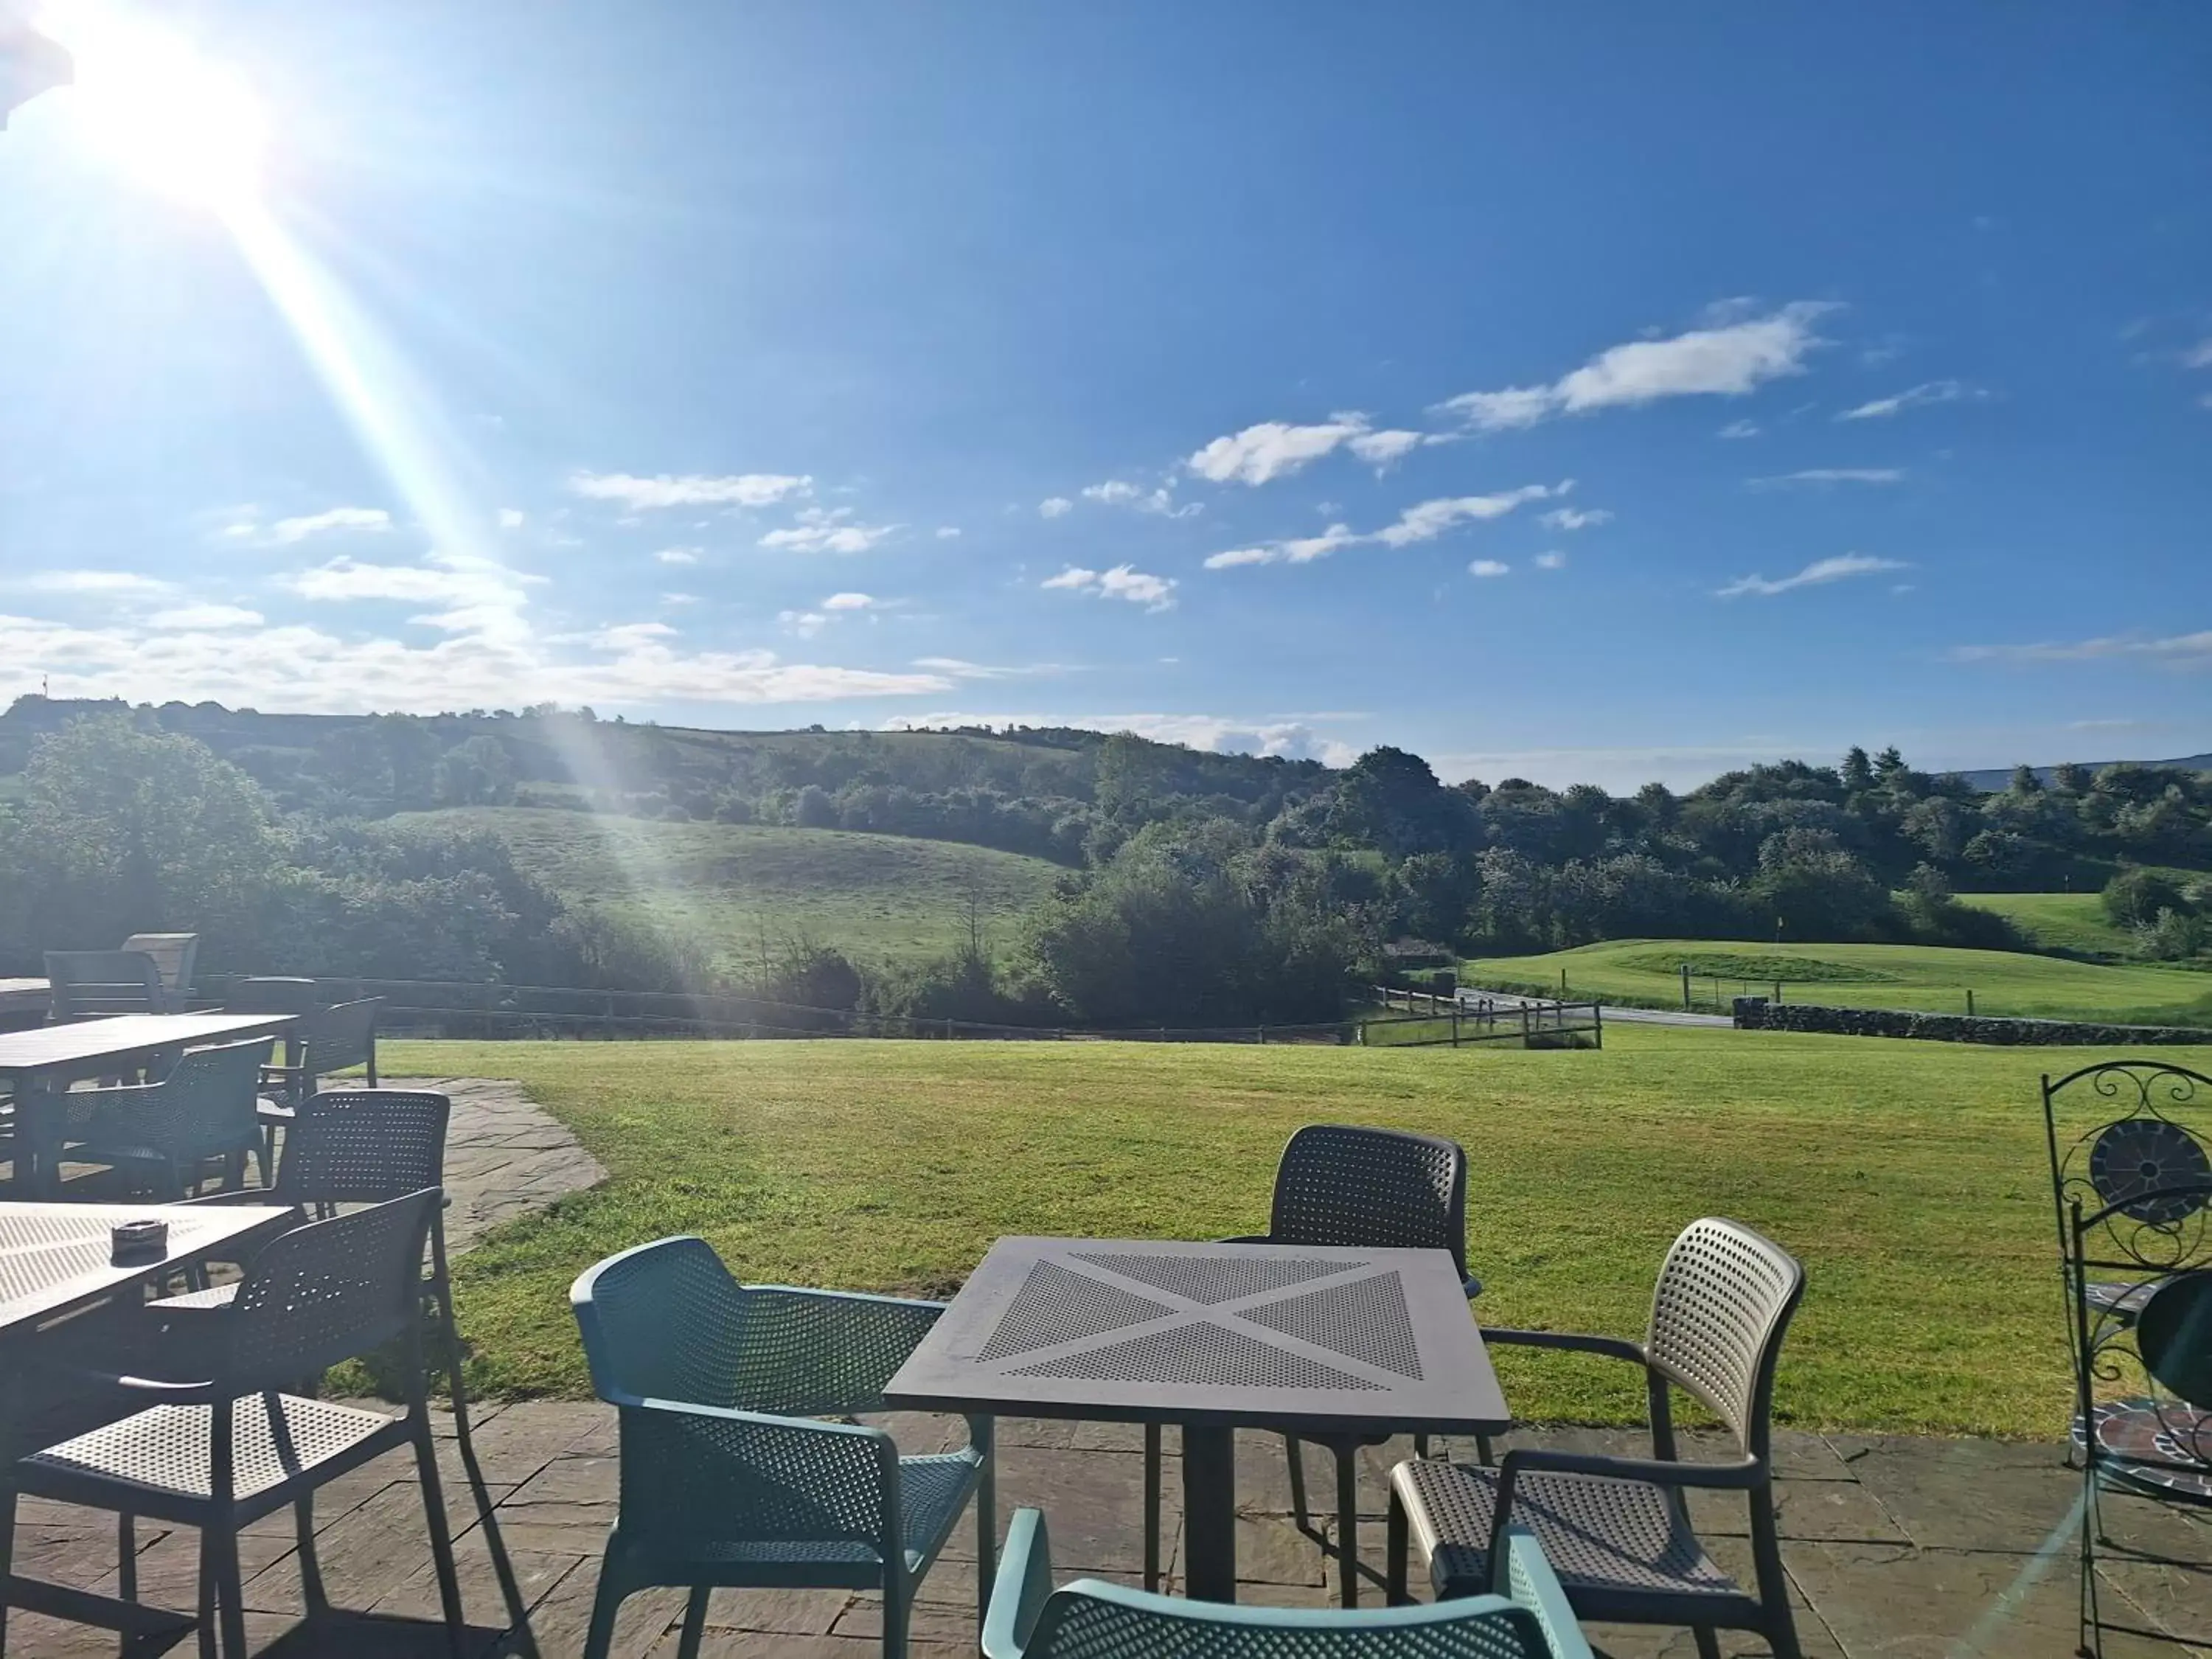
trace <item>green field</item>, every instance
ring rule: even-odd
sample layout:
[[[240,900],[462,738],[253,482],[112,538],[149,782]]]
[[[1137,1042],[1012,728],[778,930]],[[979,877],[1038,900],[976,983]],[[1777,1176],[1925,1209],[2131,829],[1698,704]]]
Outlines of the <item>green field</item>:
[[[1958,894],[1960,903],[1999,914],[2013,922],[2039,949],[2075,952],[2087,955],[2120,957],[2127,955],[2132,942],[2128,933],[2108,920],[2100,893],[2063,893]]]
[[[742,970],[757,963],[763,929],[770,939],[800,933],[870,963],[908,960],[944,953],[965,938],[971,898],[998,935],[1050,887],[1060,871],[1042,860],[962,844],[834,830],[637,819],[554,809],[510,807],[452,809],[397,816],[395,825],[490,830],[507,842],[519,864],[573,905],[606,907],[684,932],[714,948],[720,965]]]
[[[1978,1013],[2138,1023],[2212,1024],[2212,975],[2184,969],[2140,964],[2109,965],[2021,953],[1914,945],[1828,944],[1807,945],[1632,939],[1608,942],[1536,956],[1486,958],[1462,965],[1462,981],[1472,986],[1540,986],[1556,995],[1564,969],[1568,993],[1654,1006],[1680,1006],[1680,964],[1690,963],[1697,1006],[1725,1007],[1735,994],[1771,994],[1774,979],[1782,978],[1784,1000],[1963,1013],[1971,988]]]
[[[1000,1234],[1209,1238],[1264,1225],[1275,1156],[1292,1129],[1313,1120],[1370,1122],[1449,1134],[1470,1150],[1470,1265],[1486,1282],[1480,1315],[1490,1322],[1640,1334],[1658,1261],[1679,1227],[1702,1213],[1726,1213],[1767,1231],[1807,1262],[1810,1288],[1786,1353],[1777,1404],[1797,1425],[2056,1437],[2064,1430],[2069,1399],[2037,1078],[2108,1054],[1622,1026],[1600,1051],[1307,1048],[1089,1043],[390,1043],[387,1073],[518,1077],[612,1172],[608,1184],[501,1228],[459,1262],[458,1298],[477,1385],[495,1393],[580,1395],[586,1387],[565,1292],[575,1273],[606,1253],[672,1232],[703,1233],[749,1280],[949,1293]],[[1514,1408],[1528,1418],[1628,1421],[1643,1407],[1639,1389],[1615,1368],[1508,1351],[1498,1360]],[[2212,1049],[2159,1056],[2205,1067]]]

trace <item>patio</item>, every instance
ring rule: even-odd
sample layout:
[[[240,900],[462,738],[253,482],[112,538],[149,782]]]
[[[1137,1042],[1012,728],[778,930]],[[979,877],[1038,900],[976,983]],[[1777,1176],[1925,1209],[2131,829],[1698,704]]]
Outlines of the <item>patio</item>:
[[[1784,1432],[1778,1436],[1784,1553],[1798,1595],[1798,1631],[1808,1656],[2064,1655],[2073,1649],[2075,1579],[2068,1522],[2080,1485],[2054,1446]],[[541,1402],[481,1409],[476,1443],[540,1651],[550,1659],[579,1652],[616,1492],[615,1415],[599,1405]],[[435,1593],[408,1458],[401,1452],[331,1486],[317,1500],[325,1573],[335,1601],[380,1620],[303,1628],[270,1651],[372,1659],[386,1654],[443,1654]],[[1008,1420],[999,1425],[1000,1522],[1020,1504],[1047,1510],[1063,1571],[1133,1580],[1141,1561],[1139,1434],[1117,1425]],[[874,1597],[839,1591],[717,1593],[703,1651],[721,1659],[866,1659],[879,1651]],[[1272,1436],[1239,1436],[1241,1600],[1283,1605],[1327,1606],[1332,1596],[1323,1556],[1293,1528],[1280,1443]],[[18,1539],[19,1562],[65,1583],[112,1588],[113,1530],[106,1516],[27,1502]],[[2124,1565],[2108,1577],[2142,1621],[2212,1648],[2212,1577],[2203,1570]],[[963,1528],[921,1589],[912,1650],[924,1659],[974,1653],[973,1558]],[[288,1516],[252,1527],[245,1543],[249,1635],[276,1644],[301,1615]],[[458,1535],[463,1589],[477,1653],[495,1653],[505,1614],[458,1456],[445,1444],[447,1504]],[[2118,1496],[2106,1514],[2123,1541],[2185,1559],[2204,1560],[2212,1525]],[[188,1529],[141,1528],[140,1585],[149,1601],[189,1607],[197,1544]],[[629,1659],[672,1654],[682,1593],[664,1590],[634,1596],[623,1610],[615,1651]],[[70,1656],[112,1652],[108,1635],[23,1617],[10,1634],[10,1654]],[[1381,1563],[1384,1470],[1410,1449],[1400,1443],[1367,1452],[1361,1478],[1364,1560]],[[1592,1641],[1618,1659],[1692,1652],[1688,1632],[1591,1626]],[[1565,1429],[1527,1437],[1546,1444],[1627,1451],[1632,1433]],[[903,1450],[927,1450],[953,1437],[949,1422],[892,1419]],[[2177,1655],[2193,1649],[2112,1638],[2107,1653]],[[1720,1520],[1709,1531],[1727,1565],[1745,1547]],[[1171,1478],[1167,1522],[1171,1572],[1180,1566]],[[1761,1643],[1723,1638],[1724,1654],[1764,1653]]]
[[[2075,1560],[2070,1522],[2081,1481],[2054,1445],[1778,1432],[1778,1511],[1801,1641],[1811,1656],[2066,1654],[2075,1643]],[[251,1525],[241,1544],[249,1636],[260,1651],[363,1658],[447,1650],[413,1473],[404,1449],[333,1482],[316,1499],[318,1535],[331,1599],[351,1614],[300,1626],[302,1604],[289,1515]],[[615,1413],[599,1403],[535,1402],[477,1408],[475,1443],[538,1650],[551,1659],[580,1652],[617,1492]],[[1048,1513],[1061,1572],[1135,1580],[1142,1562],[1141,1433],[1134,1425],[1007,1419],[998,1425],[1000,1522],[1029,1504]],[[463,1249],[484,1227],[594,1182],[602,1171],[565,1130],[509,1082],[437,1078],[398,1085],[440,1089],[453,1099],[447,1167],[453,1243]],[[727,1659],[863,1659],[879,1651],[880,1620],[873,1595],[789,1590],[716,1593],[704,1652]],[[1294,1525],[1280,1438],[1248,1432],[1237,1439],[1240,1601],[1319,1607],[1333,1601],[1332,1564]],[[2191,1645],[2108,1637],[2107,1654],[2212,1652],[2212,1571],[2132,1560],[2107,1567],[2112,1612]],[[27,1499],[18,1528],[16,1569],[85,1589],[115,1589],[113,1521],[103,1513]],[[445,1414],[440,1414],[446,1508],[455,1530],[473,1652],[515,1650],[483,1529]],[[936,1659],[975,1652],[973,1535],[963,1526],[919,1591],[913,1652]],[[2212,1520],[2114,1494],[2105,1510],[2116,1541],[2185,1564],[2212,1559]],[[139,1593],[150,1604],[190,1608],[198,1544],[191,1529],[140,1523]],[[636,1595],[623,1607],[614,1651],[625,1656],[672,1656],[684,1598],[673,1589]],[[9,1654],[67,1656],[112,1652],[111,1635],[19,1613],[9,1629]],[[1387,1469],[1412,1449],[1401,1440],[1361,1455],[1362,1562],[1380,1570]],[[1692,1652],[1688,1632],[1591,1626],[1593,1644],[1619,1657]],[[1746,1565],[1741,1510],[1698,1494],[1701,1528],[1731,1571]],[[1635,1432],[1559,1427],[1516,1438],[1571,1449],[1636,1453]],[[937,1450],[960,1437],[954,1419],[903,1414],[888,1419],[906,1453]],[[1178,1480],[1170,1469],[1163,1532],[1170,1589],[1183,1589]],[[1765,1653],[1758,1639],[1723,1635],[1724,1654]],[[1309,1451],[1310,1476],[1326,1490],[1326,1459]]]

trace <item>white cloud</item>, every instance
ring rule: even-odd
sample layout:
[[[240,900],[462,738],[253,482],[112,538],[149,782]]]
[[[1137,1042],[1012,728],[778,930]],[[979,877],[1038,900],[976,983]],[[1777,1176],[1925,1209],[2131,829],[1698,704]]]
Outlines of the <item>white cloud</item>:
[[[227,528],[225,535],[238,538],[255,539],[271,545],[291,545],[320,536],[343,533],[382,534],[393,528],[391,515],[386,510],[341,506],[316,514],[282,518],[263,531],[250,516]]]
[[[2212,337],[2209,337],[2184,352],[2181,360],[2184,367],[2191,369],[2212,368]]]
[[[1468,567],[1468,574],[1479,578],[1494,578],[1508,574],[1510,570],[1510,563],[1486,558],[1472,561]]]
[[[1719,429],[1717,435],[1724,440],[1746,440],[1759,435],[1761,429],[1758,424],[1747,419],[1741,419],[1729,423]]]
[[[1574,481],[1568,480],[1557,486],[1531,485],[1492,495],[1437,499],[1419,503],[1404,510],[1397,522],[1376,532],[1369,538],[1395,549],[1431,539],[1462,522],[1489,520],[1510,514],[1521,505],[1568,493]]]
[[[1893,416],[1908,409],[1954,402],[1970,395],[1968,388],[1956,380],[1945,380],[1923,383],[1891,396],[1872,400],[1840,412],[1834,417],[1840,422]]]
[[[1536,555],[1533,562],[1536,568],[1545,570],[1558,570],[1565,568],[1569,562],[1567,553],[1560,550],[1550,550]]]
[[[714,476],[696,474],[641,476],[579,471],[570,475],[567,484],[571,492],[587,499],[616,501],[634,512],[680,507],[715,506],[763,507],[811,493],[811,475],[749,474]]]
[[[1954,648],[1949,654],[1954,661],[2034,663],[2117,659],[2145,662],[2189,669],[2212,668],[2212,629],[2189,634],[2155,637],[2136,635],[2098,637],[2073,641],[2047,641],[2014,645],[1966,646]]]
[[[1739,578],[1717,591],[1717,597],[1728,599],[1748,595],[1771,596],[1807,586],[1826,585],[1858,575],[1909,568],[1904,561],[1850,553],[1815,561],[1794,574],[1778,579],[1768,579],[1756,574]]]
[[[684,606],[701,603],[700,596],[683,592],[664,592],[659,596],[661,605],[671,606]]]
[[[795,526],[769,532],[760,538],[757,544],[766,549],[790,549],[806,553],[854,554],[868,551],[901,527],[896,525],[870,526],[854,522],[853,508],[801,508]]]
[[[677,567],[696,565],[699,561],[702,550],[695,546],[677,546],[659,550],[653,556],[656,561],[663,565]]]
[[[1460,523],[1498,519],[1526,502],[1564,495],[1574,488],[1571,478],[1554,486],[1532,485],[1486,495],[1433,499],[1404,509],[1397,521],[1373,532],[1356,533],[1343,523],[1334,523],[1320,534],[1216,552],[1203,562],[1207,569],[1221,569],[1264,564],[1310,562],[1350,546],[1372,543],[1398,548],[1432,539]]]
[[[959,526],[944,526],[937,528],[934,532],[935,538],[941,540],[957,538],[963,533]]]
[[[1126,563],[1102,571],[1070,565],[1040,585],[1044,588],[1096,593],[1099,597],[1141,605],[1149,611],[1162,611],[1174,607],[1176,580],[1134,569]]]
[[[510,507],[503,507],[498,510],[497,520],[499,528],[504,531],[513,531],[520,529],[526,522],[526,515],[521,510]]]
[[[193,604],[157,611],[147,618],[148,625],[156,629],[187,631],[205,631],[260,627],[264,620],[261,613],[246,608],[219,604]]]
[[[1480,430],[1492,431],[1528,427],[1558,416],[1638,405],[1666,398],[1689,395],[1743,396],[1771,380],[1803,372],[1805,359],[1822,343],[1813,326],[1832,306],[1802,301],[1784,306],[1768,315],[1712,325],[1664,339],[1636,341],[1609,348],[1551,385],[1465,393],[1437,406]],[[1731,302],[1727,314],[1741,315],[1741,305]]]
[[[410,566],[364,564],[342,556],[325,565],[284,578],[283,584],[304,599],[321,602],[386,600],[476,605],[511,600],[519,604],[524,597],[520,583],[527,579],[515,576],[499,567],[471,561]]]
[[[1802,484],[1822,485],[1839,483],[1892,484],[1901,483],[1906,475],[1903,468],[1813,468],[1784,474],[1746,480],[1750,487],[1757,489],[1780,488]]]
[[[1589,509],[1558,508],[1541,514],[1540,522],[1551,528],[1571,531],[1601,526],[1611,521],[1614,515],[1610,510],[1600,508]]]
[[[1041,516],[1048,520],[1064,516],[1073,509],[1073,502],[1068,497],[1054,496],[1039,502],[1038,512]]]
[[[1146,491],[1142,486],[1122,480],[1110,480],[1102,483],[1084,487],[1079,493],[1085,499],[1103,505],[1128,507],[1139,512],[1175,518],[1188,517],[1202,511],[1201,504],[1194,502],[1178,507],[1170,489],[1162,486]]]
[[[1327,422],[1301,425],[1278,422],[1260,422],[1229,435],[1216,438],[1189,456],[1185,464],[1191,471],[1214,483],[1238,482],[1254,487],[1294,473],[1353,440],[1370,434],[1369,418],[1355,410],[1334,414]]]
[[[1417,431],[1395,428],[1363,433],[1349,440],[1349,447],[1354,455],[1380,470],[1387,468],[1424,443],[1425,435]]]
[[[779,612],[778,620],[786,630],[801,638],[813,638],[832,618],[818,611],[801,611],[785,610]]]
[[[392,638],[344,638],[313,627],[295,625],[223,632],[150,629],[119,625],[85,629],[34,617],[0,617],[10,651],[0,659],[0,700],[39,690],[41,673],[50,677],[55,696],[223,702],[329,714],[386,710],[421,713],[475,706],[510,707],[547,700],[600,707],[799,704],[857,698],[945,696],[960,681],[937,672],[890,672],[785,662],[771,651],[684,653],[667,636],[611,629],[565,652],[525,632],[459,632],[424,647]]]
[[[166,580],[138,573],[93,569],[74,569],[37,573],[7,584],[10,587],[44,593],[100,595],[119,598],[149,597],[171,592],[174,585]]]
[[[842,612],[881,608],[884,602],[865,592],[840,592],[830,595],[821,601],[820,608],[825,611]]]

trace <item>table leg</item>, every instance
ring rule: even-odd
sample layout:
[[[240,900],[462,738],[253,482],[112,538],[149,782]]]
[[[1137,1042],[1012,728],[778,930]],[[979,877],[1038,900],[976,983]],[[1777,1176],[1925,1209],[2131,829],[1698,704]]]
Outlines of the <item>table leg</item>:
[[[1182,1431],[1182,1456],[1184,1480],[1184,1540],[1186,1594],[1192,1598],[1231,1603],[1236,1600],[1236,1565],[1234,1433],[1231,1428],[1185,1425]]]

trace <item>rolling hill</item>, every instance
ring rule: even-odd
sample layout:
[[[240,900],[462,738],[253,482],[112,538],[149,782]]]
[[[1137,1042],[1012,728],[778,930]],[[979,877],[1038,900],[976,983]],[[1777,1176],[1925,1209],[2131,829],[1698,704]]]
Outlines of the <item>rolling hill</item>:
[[[738,969],[757,963],[763,940],[800,934],[870,963],[908,961],[944,953],[966,937],[971,902],[984,925],[1003,941],[1015,919],[1048,890],[1061,871],[1042,860],[966,845],[837,830],[623,818],[559,809],[484,806],[401,814],[391,821],[398,827],[489,830],[508,843],[520,866],[544,881],[570,905],[603,908],[679,930],[705,942],[723,965]]]

